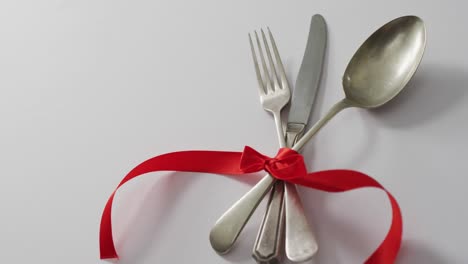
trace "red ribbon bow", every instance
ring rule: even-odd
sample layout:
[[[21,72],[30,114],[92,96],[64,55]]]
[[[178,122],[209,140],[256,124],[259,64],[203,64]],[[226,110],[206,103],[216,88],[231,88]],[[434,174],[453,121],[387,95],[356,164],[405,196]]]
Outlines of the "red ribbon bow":
[[[306,176],[307,172],[302,155],[292,149],[286,148],[281,148],[275,157],[271,158],[260,153],[248,146],[246,146],[241,157],[240,168],[243,172],[248,173],[257,172],[262,170],[266,171],[278,179],[285,180],[296,178],[300,178]]]
[[[388,191],[374,179],[360,172],[349,170],[332,170],[307,173],[302,155],[291,149],[285,148],[280,149],[274,159],[263,155],[246,145],[243,152],[201,151],[185,151],[169,153],[154,157],[138,165],[127,174],[108,199],[101,218],[100,235],[100,247],[101,259],[114,258],[118,257],[114,245],[112,233],[111,212],[114,195],[119,188],[128,181],[134,178],[150,172],[165,171],[200,172],[219,174],[240,175],[265,170],[276,178],[307,187],[328,192],[343,192],[368,187],[378,188],[386,192],[391,204],[392,212],[392,220],[390,228],[385,238],[373,254],[366,260],[365,264],[393,264],[400,248],[402,236],[402,217],[397,201]]]

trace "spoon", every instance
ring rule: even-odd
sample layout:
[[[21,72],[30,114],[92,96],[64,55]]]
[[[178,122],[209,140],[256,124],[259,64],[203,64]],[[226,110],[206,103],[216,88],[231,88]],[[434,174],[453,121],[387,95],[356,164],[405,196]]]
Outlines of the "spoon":
[[[346,69],[343,77],[342,84],[346,97],[337,103],[291,148],[298,151],[330,120],[338,113],[347,108],[354,107],[370,109],[381,106],[389,101],[401,92],[414,74],[423,56],[426,42],[426,35],[424,23],[418,16],[405,16],[390,21],[372,34],[360,47],[353,56]],[[271,187],[275,180],[268,174],[229,209],[221,217],[215,224],[210,233],[210,241],[213,249],[219,253],[226,253],[230,250],[243,228],[258,205]]]
[[[397,95],[406,85],[414,74],[422,58],[425,49],[426,37],[425,29],[423,21],[419,17],[413,16],[404,16],[391,21],[372,34],[361,46],[353,56],[346,69],[343,78],[343,86],[346,97],[334,105],[325,116],[316,123],[297,143],[293,148],[295,151],[301,149],[329,120],[342,110],[349,107],[370,108],[375,108],[381,106],[389,101]]]

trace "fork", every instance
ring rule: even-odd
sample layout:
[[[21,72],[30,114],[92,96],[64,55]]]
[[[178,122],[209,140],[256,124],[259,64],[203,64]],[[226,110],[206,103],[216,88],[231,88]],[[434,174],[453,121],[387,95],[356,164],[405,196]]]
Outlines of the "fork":
[[[276,67],[278,68],[280,80],[278,80],[276,70],[266,37],[262,28],[261,33],[269,63],[270,73],[268,71],[263,52],[257,32],[255,30],[255,35],[263,70],[264,80],[262,77],[256,54],[250,33],[249,35],[249,39],[259,87],[260,100],[264,109],[272,113],[274,118],[280,147],[285,147],[286,145],[283,125],[280,114],[285,105],[290,101],[291,95],[288,83],[284,69],[277,47],[270,29],[268,29],[270,40],[276,60]]]
[[[264,31],[261,30],[264,45],[270,64],[270,73],[268,72],[257,32],[255,31],[258,52],[263,66],[263,79],[260,71],[254,46],[249,33],[249,39],[257,77],[261,104],[265,110],[273,114],[275,121],[280,147],[285,147],[286,143],[280,114],[282,109],[290,100],[291,95],[288,83],[284,69],[275,41],[269,28],[268,29],[270,40],[276,59],[276,66],[278,69],[281,81],[278,81],[277,74],[265,35]],[[272,263],[279,260],[282,243],[283,242],[284,218],[283,197],[284,186],[281,181],[274,186],[269,198],[266,212],[257,236],[252,255],[258,263]]]
[[[258,81],[260,98],[263,108],[273,114],[279,141],[280,147],[285,147],[286,145],[280,113],[284,106],[289,102],[291,95],[285,72],[279,54],[277,47],[271,32],[268,27],[269,38],[272,46],[276,61],[276,69],[264,31],[261,30],[262,37],[269,63],[270,73],[268,69],[257,32],[255,32],[255,36],[263,71],[264,78],[262,78],[257,57],[250,33],[249,38]],[[262,199],[272,187],[276,181],[271,175],[267,175],[221,216],[215,224],[210,233],[210,242],[214,250],[221,254],[227,253],[232,247],[241,232]],[[279,227],[282,227],[282,219],[278,219],[280,224]],[[275,232],[280,232],[282,228],[278,228]]]

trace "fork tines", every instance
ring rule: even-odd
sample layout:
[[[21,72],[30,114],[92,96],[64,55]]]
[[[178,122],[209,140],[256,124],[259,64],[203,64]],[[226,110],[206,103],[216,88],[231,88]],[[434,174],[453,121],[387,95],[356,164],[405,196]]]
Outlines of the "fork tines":
[[[269,44],[262,28],[261,31],[263,42],[264,48],[265,48],[269,63],[269,69],[265,61],[263,49],[257,31],[255,31],[255,36],[257,45],[257,49],[259,54],[262,65],[263,73],[263,79],[260,69],[257,58],[257,56],[251,36],[249,33],[249,40],[250,44],[257,77],[261,94],[272,92],[278,89],[282,89],[286,88],[289,89],[284,69],[275,41],[271,32],[268,27],[268,31],[271,45],[273,49],[274,55],[276,60],[274,61],[270,51]],[[280,78],[278,80],[278,73]]]

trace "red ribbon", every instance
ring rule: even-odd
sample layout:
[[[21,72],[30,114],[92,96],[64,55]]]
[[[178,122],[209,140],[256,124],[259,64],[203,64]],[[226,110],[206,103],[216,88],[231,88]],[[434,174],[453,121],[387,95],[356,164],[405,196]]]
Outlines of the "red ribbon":
[[[302,155],[291,149],[285,148],[280,149],[274,159],[263,155],[246,145],[243,152],[201,151],[186,151],[167,153],[147,160],[137,166],[127,174],[114,191],[108,200],[102,215],[100,229],[100,247],[101,259],[118,258],[114,245],[112,232],[111,213],[114,195],[119,188],[128,181],[134,178],[150,172],[165,171],[197,172],[234,175],[242,175],[263,170],[269,172],[273,177],[310,188],[330,192],[342,192],[369,187],[381,189],[386,193],[390,201],[392,210],[392,220],[390,228],[385,238],[373,254],[366,260],[365,264],[393,264],[399,251],[402,238],[402,216],[397,201],[384,187],[371,177],[357,171],[347,170],[331,170],[307,173]]]

